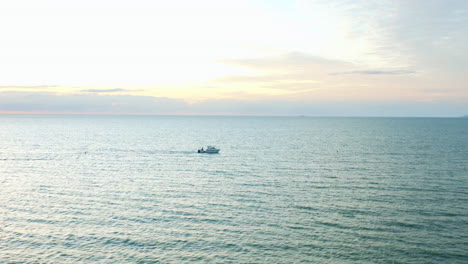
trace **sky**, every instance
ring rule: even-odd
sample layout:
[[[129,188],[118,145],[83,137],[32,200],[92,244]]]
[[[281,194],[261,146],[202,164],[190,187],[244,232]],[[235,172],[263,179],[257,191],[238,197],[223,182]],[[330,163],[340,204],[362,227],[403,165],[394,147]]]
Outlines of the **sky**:
[[[290,115],[325,116],[419,116],[456,117],[468,114],[468,1],[462,0],[242,0],[231,1],[219,0],[167,0],[17,0],[0,2],[0,113],[128,114],[211,115]]]

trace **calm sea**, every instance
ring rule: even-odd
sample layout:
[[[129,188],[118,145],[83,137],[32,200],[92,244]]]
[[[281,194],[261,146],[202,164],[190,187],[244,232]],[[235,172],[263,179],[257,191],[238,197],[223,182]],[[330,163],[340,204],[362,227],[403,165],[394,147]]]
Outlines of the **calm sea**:
[[[0,123],[0,263],[337,263],[468,263],[468,119],[410,118],[323,118],[301,117],[215,117],[2,115]],[[209,144],[221,148],[220,154],[197,154],[196,150]]]

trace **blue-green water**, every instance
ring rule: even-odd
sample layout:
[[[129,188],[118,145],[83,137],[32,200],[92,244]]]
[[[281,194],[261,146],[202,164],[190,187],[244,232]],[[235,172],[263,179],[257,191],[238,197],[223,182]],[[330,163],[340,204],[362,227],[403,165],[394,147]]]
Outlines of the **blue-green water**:
[[[6,116],[0,118],[0,263],[342,263],[468,263],[468,119],[407,118],[320,118],[298,117],[181,117],[135,116]],[[195,153],[197,149],[212,143],[221,149],[221,153],[212,155]]]

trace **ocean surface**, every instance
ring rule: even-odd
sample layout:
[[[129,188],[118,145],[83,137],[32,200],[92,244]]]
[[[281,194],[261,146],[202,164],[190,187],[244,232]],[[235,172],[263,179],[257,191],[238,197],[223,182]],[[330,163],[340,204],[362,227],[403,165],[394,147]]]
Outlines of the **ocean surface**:
[[[0,115],[0,263],[333,263],[468,263],[468,119],[446,118],[340,118],[284,117],[92,116],[39,115]],[[198,154],[196,149],[213,144],[221,149],[220,154]]]

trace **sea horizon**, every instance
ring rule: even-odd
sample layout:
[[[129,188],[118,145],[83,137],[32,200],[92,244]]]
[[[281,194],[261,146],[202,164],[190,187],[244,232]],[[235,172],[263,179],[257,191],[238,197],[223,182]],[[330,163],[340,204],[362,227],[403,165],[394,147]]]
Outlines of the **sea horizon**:
[[[179,116],[184,117],[184,116],[191,117],[189,116],[196,117],[302,117],[325,118],[390,118],[467,118],[468,115],[452,116],[397,116],[399,115],[391,116],[393,115],[385,116],[361,115],[348,115],[350,116],[342,115],[279,115],[254,115],[232,114],[169,114],[137,113],[31,113],[0,113],[0,115],[6,116],[11,115],[19,115],[17,116],[26,115],[42,115],[46,116],[49,115],[68,116],[66,115],[75,116],[162,116],[175,117]]]

